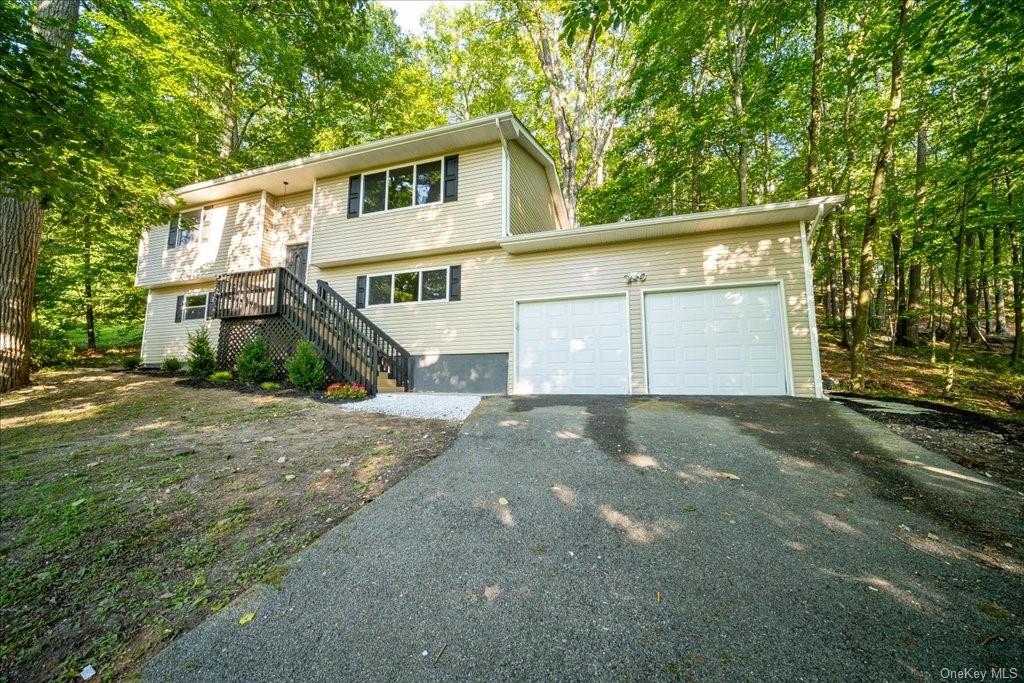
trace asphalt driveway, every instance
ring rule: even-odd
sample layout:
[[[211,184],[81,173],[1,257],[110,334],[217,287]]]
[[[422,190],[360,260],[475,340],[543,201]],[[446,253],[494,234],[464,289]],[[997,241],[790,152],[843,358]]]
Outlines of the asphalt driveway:
[[[294,559],[280,587],[256,588],[178,640],[149,664],[144,677],[153,680],[674,680],[678,679],[811,680],[940,680],[944,671],[1024,666],[1024,563],[1024,497],[893,435],[884,427],[835,403],[789,399],[684,400],[571,397],[564,399],[488,399],[477,409],[450,450],[407,478]]]

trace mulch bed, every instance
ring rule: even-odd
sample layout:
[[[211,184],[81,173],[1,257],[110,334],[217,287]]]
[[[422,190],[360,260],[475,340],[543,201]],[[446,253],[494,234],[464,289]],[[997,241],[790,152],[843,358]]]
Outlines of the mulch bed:
[[[932,451],[945,455],[958,464],[977,471],[1006,486],[1024,492],[1024,422],[1002,419],[928,401],[884,398],[834,391],[830,396],[852,409],[876,421],[884,423],[899,435]],[[872,406],[852,401],[844,401],[844,397],[855,397],[923,407],[932,411],[918,414],[905,414],[872,410]]]

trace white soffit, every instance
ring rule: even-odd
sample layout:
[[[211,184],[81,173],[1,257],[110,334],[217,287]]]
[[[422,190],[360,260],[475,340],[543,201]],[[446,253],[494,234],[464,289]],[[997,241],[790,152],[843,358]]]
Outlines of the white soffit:
[[[667,237],[802,221],[812,221],[825,215],[845,199],[841,194],[797,201],[767,204],[688,214],[662,217],[559,230],[550,230],[511,237],[501,240],[498,244],[509,254],[517,254]]]

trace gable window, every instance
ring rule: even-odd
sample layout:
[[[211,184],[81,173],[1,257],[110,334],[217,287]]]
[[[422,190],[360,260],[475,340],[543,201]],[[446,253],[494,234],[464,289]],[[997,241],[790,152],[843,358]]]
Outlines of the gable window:
[[[399,272],[369,276],[368,299],[368,306],[406,303],[421,301],[443,301],[448,299],[448,267],[442,268]]]
[[[190,295],[186,296],[184,302],[184,307],[183,316],[185,320],[202,319],[206,317],[207,302],[208,294],[203,292],[202,294]]]
[[[348,216],[352,217],[379,212],[457,200],[457,154],[443,160],[439,159],[416,163],[352,177],[350,182]]]

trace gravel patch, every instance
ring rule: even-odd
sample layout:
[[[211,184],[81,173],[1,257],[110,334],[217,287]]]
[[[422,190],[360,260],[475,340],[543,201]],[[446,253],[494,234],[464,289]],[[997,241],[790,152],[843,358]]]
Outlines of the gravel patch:
[[[382,393],[368,400],[354,403],[341,404],[341,409],[346,411],[379,413],[403,417],[423,419],[436,419],[457,422],[463,422],[482,399],[480,395],[463,394],[403,393]]]

